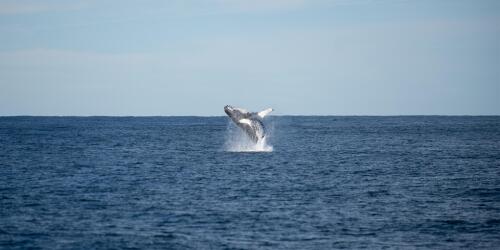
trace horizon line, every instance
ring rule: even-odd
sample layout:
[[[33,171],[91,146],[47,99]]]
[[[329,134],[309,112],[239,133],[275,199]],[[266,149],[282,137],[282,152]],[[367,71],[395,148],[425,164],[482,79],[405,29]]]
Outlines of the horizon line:
[[[329,114],[309,114],[307,115],[303,114],[281,114],[277,115],[272,115],[270,116],[279,117],[329,117],[333,116],[338,117],[404,117],[427,116],[445,116],[450,117],[457,116],[455,117],[472,116],[470,117],[479,116],[489,116],[493,117],[496,116],[500,116],[500,114],[390,114],[386,115],[370,114],[351,114],[347,115]],[[61,117],[59,118],[68,117],[80,117],[84,118],[101,117],[105,117],[130,118],[135,117],[139,118],[144,117],[144,118],[149,117],[194,117],[207,118],[226,117],[226,115],[0,115],[0,118],[19,117]]]

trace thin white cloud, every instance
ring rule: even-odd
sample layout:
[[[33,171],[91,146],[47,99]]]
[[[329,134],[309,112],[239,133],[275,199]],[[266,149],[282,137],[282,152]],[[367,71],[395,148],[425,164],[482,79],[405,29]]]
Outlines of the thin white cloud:
[[[65,11],[79,9],[84,6],[83,2],[75,1],[70,2],[48,1],[43,2],[41,1],[0,1],[0,15],[6,15],[29,14],[42,12],[59,11]]]
[[[269,10],[274,11],[287,10],[291,10],[314,6],[318,7],[319,6],[325,7],[330,6],[362,5],[368,5],[388,3],[404,2],[408,0],[206,0],[207,3],[217,5],[220,9],[236,11],[265,11]]]
[[[214,0],[215,3],[222,6],[222,7],[226,7],[231,9],[248,11],[263,10],[274,10],[291,9],[301,7],[306,4],[306,0]]]

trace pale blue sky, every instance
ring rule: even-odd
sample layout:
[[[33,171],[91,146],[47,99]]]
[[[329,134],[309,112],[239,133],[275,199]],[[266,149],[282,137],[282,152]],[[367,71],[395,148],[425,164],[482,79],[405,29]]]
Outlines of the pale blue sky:
[[[330,115],[418,115],[433,114],[455,115],[500,114],[500,1],[456,0],[358,0],[220,0],[138,1],[39,1],[0,0],[0,115],[223,115],[223,105],[230,104],[253,110],[274,107],[277,114]]]

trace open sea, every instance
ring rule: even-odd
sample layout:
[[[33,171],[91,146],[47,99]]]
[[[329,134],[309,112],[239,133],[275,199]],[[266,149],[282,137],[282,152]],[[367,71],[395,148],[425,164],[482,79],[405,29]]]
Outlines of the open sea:
[[[339,248],[452,249],[500,249],[500,116],[397,116],[393,117],[287,116],[270,116],[265,122],[269,131],[266,150],[249,150],[228,117],[0,117],[0,249],[335,249]]]

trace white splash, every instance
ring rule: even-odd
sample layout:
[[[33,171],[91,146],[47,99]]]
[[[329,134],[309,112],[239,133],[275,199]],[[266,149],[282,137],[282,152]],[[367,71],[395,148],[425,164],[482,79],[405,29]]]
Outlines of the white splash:
[[[256,143],[251,140],[241,129],[237,127],[233,124],[228,124],[225,146],[225,150],[229,152],[273,152],[273,147],[267,143],[267,140],[270,135],[269,131],[267,131],[266,137]]]

